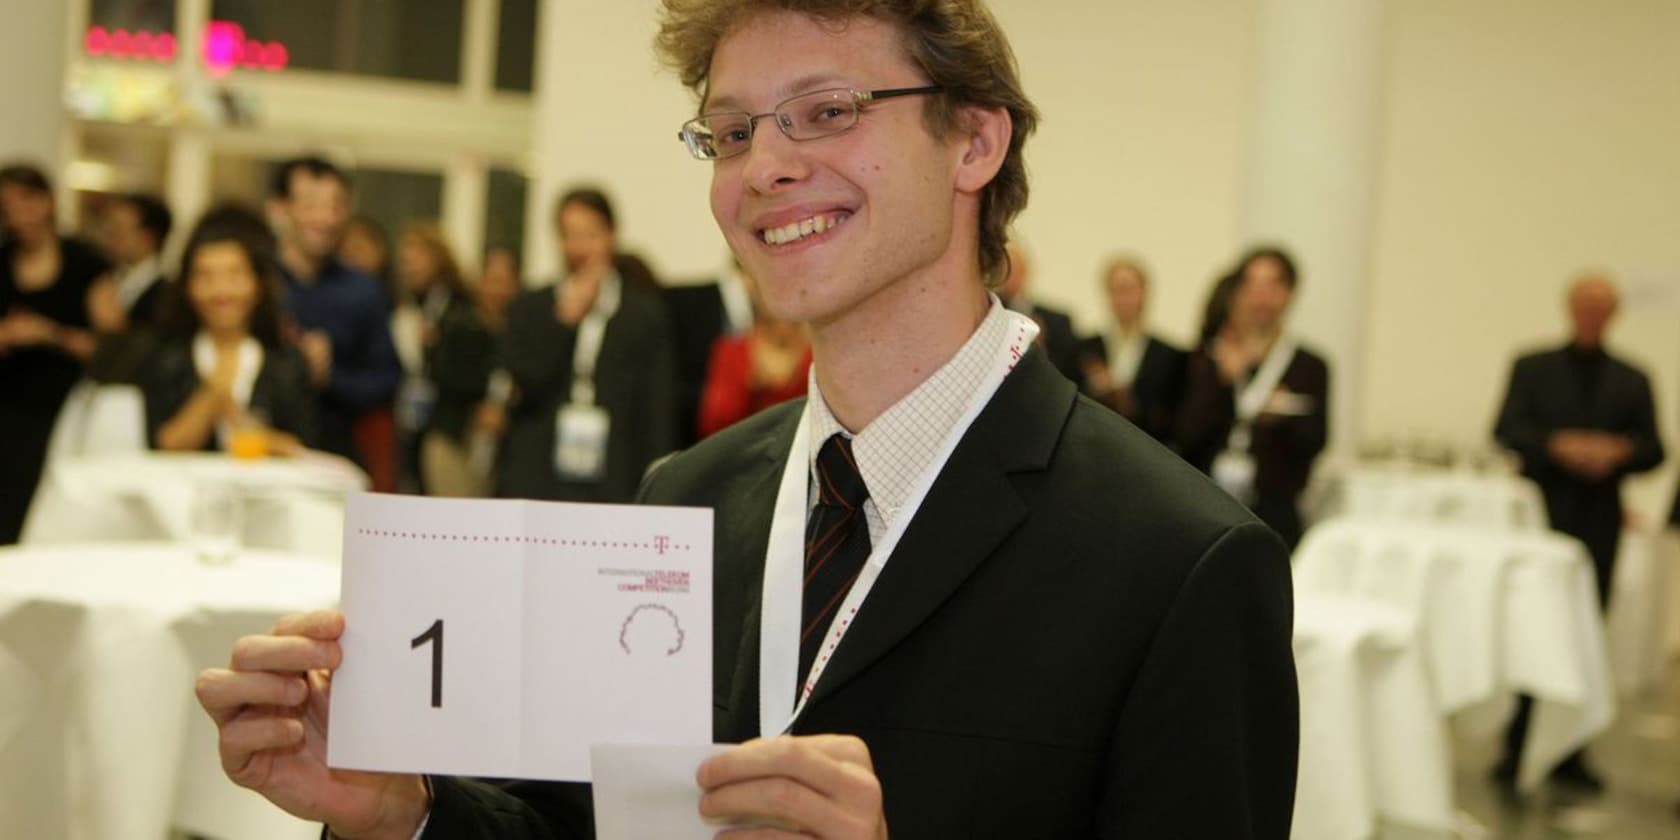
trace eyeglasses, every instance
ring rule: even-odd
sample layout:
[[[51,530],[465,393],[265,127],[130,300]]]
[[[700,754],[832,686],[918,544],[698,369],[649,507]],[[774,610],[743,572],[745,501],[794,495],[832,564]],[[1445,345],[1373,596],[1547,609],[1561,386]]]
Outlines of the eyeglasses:
[[[864,105],[875,101],[905,96],[936,93],[942,89],[937,86],[860,91],[847,88],[825,89],[796,96],[781,103],[771,112],[756,115],[743,112],[722,112],[702,115],[683,124],[678,136],[697,160],[714,161],[742,154],[749,148],[758,119],[774,115],[776,124],[784,135],[795,141],[813,140],[842,133],[856,125]]]

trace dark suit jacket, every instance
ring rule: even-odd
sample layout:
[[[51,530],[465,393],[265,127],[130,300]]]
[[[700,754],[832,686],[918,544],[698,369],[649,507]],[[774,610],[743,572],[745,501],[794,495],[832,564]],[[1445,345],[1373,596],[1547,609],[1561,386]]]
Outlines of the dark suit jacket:
[[[605,474],[600,481],[588,483],[561,480],[554,467],[555,417],[570,396],[577,331],[556,318],[553,285],[524,293],[509,305],[503,341],[503,364],[519,390],[509,413],[509,426],[499,460],[498,495],[503,497],[612,503],[631,502],[648,464],[674,450],[672,378],[669,323],[657,291],[642,282],[623,281],[620,308],[607,324],[594,375],[597,404],[609,412],[610,426]]]
[[[1524,355],[1516,361],[1495,429],[1495,438],[1521,456],[1524,474],[1538,484],[1545,497],[1552,526],[1587,543],[1601,566],[1609,566],[1623,521],[1619,483],[1627,475],[1659,466],[1665,454],[1655,426],[1655,413],[1649,381],[1639,370],[1612,356],[1603,356],[1595,382],[1587,382],[1588,375],[1570,347]],[[1590,481],[1573,475],[1552,461],[1547,451],[1550,434],[1565,428],[1594,429],[1626,435],[1633,442],[1633,454],[1620,470],[1603,481]]]
[[[1312,401],[1312,411],[1304,416],[1262,415],[1253,428],[1251,451],[1256,463],[1254,511],[1293,546],[1302,534],[1297,502],[1309,478],[1313,463],[1328,441],[1329,370],[1323,358],[1301,346],[1281,378],[1281,386]],[[1220,381],[1217,366],[1204,348],[1191,353],[1187,365],[1184,398],[1175,421],[1174,440],[1184,459],[1206,473],[1215,459],[1225,448],[1235,419],[1234,388]]]
[[[1291,647],[1291,594],[1287,553],[1274,535],[1182,462],[1114,413],[1084,398],[1035,351],[1029,352],[973,424],[943,469],[794,727],[795,734],[852,733],[866,740],[881,781],[889,829],[901,838],[1284,838],[1289,835],[1299,726]],[[714,735],[723,742],[758,736],[760,590],[773,502],[803,401],[762,411],[664,464],[648,481],[641,498],[648,503],[713,506],[716,512]],[[439,777],[427,838],[587,837],[587,787],[538,783],[486,784]]]
[[[438,340],[424,353],[425,376],[436,388],[436,402],[427,423],[428,430],[439,432],[457,441],[463,441],[473,414],[486,395],[490,378],[500,360],[498,339],[490,330],[479,313],[468,300],[458,296],[450,301],[438,321]]]
[[[1131,388],[1136,414],[1126,416],[1158,440],[1164,442],[1170,441],[1177,408],[1182,399],[1187,353],[1154,336],[1149,336]],[[1084,365],[1094,360],[1106,366],[1110,357],[1105,335],[1097,335],[1082,340],[1079,345],[1080,381],[1083,392],[1094,397],[1101,396],[1094,393],[1084,374]]]
[[[1050,362],[1063,376],[1076,383],[1083,379],[1079,363],[1079,340],[1073,328],[1070,316],[1063,312],[1034,303],[1029,314],[1041,325],[1043,347]]]
[[[290,347],[264,347],[263,364],[253,385],[249,406],[251,411],[266,416],[269,427],[295,435],[305,446],[314,447],[319,443],[319,426],[316,411],[318,400],[309,380],[307,364],[299,352]],[[164,343],[150,356],[139,377],[145,405],[147,444],[155,448],[157,431],[179,412],[201,383],[194,364],[190,339],[175,339]],[[204,447],[208,450],[218,449],[213,435]]]
[[[726,310],[719,287],[716,283],[696,285],[669,286],[661,290],[670,315],[675,359],[675,423],[679,446],[687,448],[699,440],[699,418],[711,351],[717,339],[723,336],[728,327]]]

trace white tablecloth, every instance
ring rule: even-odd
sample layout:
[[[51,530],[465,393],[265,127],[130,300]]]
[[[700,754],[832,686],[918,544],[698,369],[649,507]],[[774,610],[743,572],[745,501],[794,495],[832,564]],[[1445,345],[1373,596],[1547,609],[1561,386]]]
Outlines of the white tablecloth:
[[[189,541],[195,492],[234,492],[242,500],[245,545],[293,552],[336,556],[341,552],[343,505],[348,494],[367,488],[368,478],[348,460],[315,452],[291,459],[236,460],[222,454],[140,452],[57,460],[45,470],[24,526],[21,543],[38,545],[92,541]]]
[[[171,826],[219,838],[311,838],[319,832],[228,781],[220,772],[213,727],[192,696],[197,671],[225,663],[235,639],[266,630],[281,613],[332,606],[337,600],[340,572],[335,564],[273,552],[245,551],[228,566],[202,566],[187,547],[89,544],[0,549],[0,830],[5,836],[78,840],[160,840]]]
[[[1313,510],[1314,521],[1343,516],[1428,520],[1439,523],[1502,529],[1547,531],[1549,524],[1543,498],[1534,482],[1520,476],[1502,473],[1485,474],[1395,466],[1355,466],[1330,474]]]
[[[1301,743],[1292,840],[1359,840],[1373,835],[1380,818],[1419,828],[1448,832],[1452,825],[1451,762],[1444,723],[1433,702],[1415,621],[1404,610],[1358,600],[1299,592],[1295,607],[1294,651],[1301,697]]]
[[[1417,522],[1344,518],[1321,523],[1310,530],[1295,557],[1297,591],[1361,598],[1394,607],[1415,616],[1439,709],[1445,715],[1507,700],[1511,692],[1524,691],[1536,696],[1536,710],[1519,772],[1519,786],[1532,789],[1560,759],[1608,727],[1614,716],[1614,693],[1606,653],[1606,637],[1597,606],[1593,571],[1581,544],[1558,534],[1443,527]]]

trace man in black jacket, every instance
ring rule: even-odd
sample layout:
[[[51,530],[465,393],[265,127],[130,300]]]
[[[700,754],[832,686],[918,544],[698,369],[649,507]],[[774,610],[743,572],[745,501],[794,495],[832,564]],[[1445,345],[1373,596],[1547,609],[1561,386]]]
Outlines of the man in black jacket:
[[[1500,443],[1520,454],[1524,475],[1535,481],[1543,492],[1552,528],[1581,540],[1592,558],[1601,606],[1608,603],[1623,520],[1620,483],[1626,476],[1656,468],[1665,456],[1656,428],[1654,402],[1646,374],[1606,352],[1604,338],[1619,303],[1616,288],[1606,277],[1589,273],[1577,279],[1568,290],[1567,303],[1573,330],[1570,342],[1565,347],[1525,355],[1516,361],[1494,432]],[[1512,785],[1527,731],[1531,700],[1524,695],[1507,731],[1505,755],[1493,771],[1496,782]],[[1554,771],[1554,779],[1593,791],[1602,789],[1602,781],[1586,766],[1581,753],[1575,753]]]
[[[704,101],[683,132],[691,153],[711,165],[713,216],[775,314],[812,325],[815,364],[811,398],[762,412],[668,461],[643,484],[642,501],[715,508],[714,737],[739,744],[697,768],[704,818],[785,826],[761,836],[903,837],[1288,837],[1298,730],[1287,555],[1276,536],[1145,434],[1077,394],[1034,345],[1037,327],[985,291],[1005,271],[1005,227],[1027,197],[1022,146],[1036,121],[996,22],[979,2],[884,0],[865,16],[839,1],[824,11],[788,11],[777,0],[666,0],[661,47]],[[284,619],[274,634],[242,643],[229,670],[205,672],[199,698],[222,727],[221,754],[230,777],[345,837],[424,837],[548,838],[589,836],[587,788],[543,783],[508,784],[326,770],[323,718],[293,711],[325,708],[328,668],[337,664],[344,617],[329,613]]]

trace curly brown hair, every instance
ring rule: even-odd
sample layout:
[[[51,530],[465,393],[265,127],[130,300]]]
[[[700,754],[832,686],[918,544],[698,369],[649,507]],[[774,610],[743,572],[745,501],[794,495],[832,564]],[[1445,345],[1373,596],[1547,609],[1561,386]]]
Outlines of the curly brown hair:
[[[1002,29],[981,0],[664,0],[656,46],[662,60],[679,74],[682,82],[704,100],[714,53],[722,39],[756,14],[768,11],[791,11],[838,25],[855,18],[870,18],[898,26],[906,53],[943,95],[928,98],[923,117],[934,136],[947,136],[963,128],[963,109],[1005,109],[1012,119],[1012,135],[1003,165],[981,194],[979,229],[981,272],[988,286],[997,286],[1007,272],[1008,225],[1028,202],[1028,180],[1023,154],[1025,140],[1036,128],[1039,114],[1022,89],[1016,59]]]

